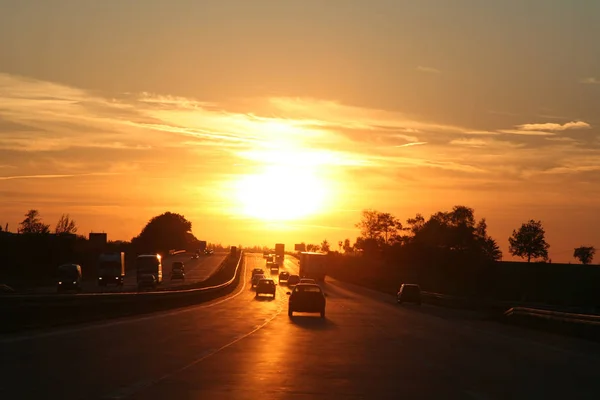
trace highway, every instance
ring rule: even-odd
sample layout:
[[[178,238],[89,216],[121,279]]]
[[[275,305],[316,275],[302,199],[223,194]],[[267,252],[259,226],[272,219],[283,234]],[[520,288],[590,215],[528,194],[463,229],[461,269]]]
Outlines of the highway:
[[[167,256],[163,259],[163,282],[160,287],[165,288],[174,288],[186,284],[197,283],[206,280],[222,262],[227,254],[226,251],[209,256],[205,256],[193,260],[189,254],[182,254]],[[100,287],[95,279],[85,279],[82,284],[83,293],[104,293],[137,291],[137,284],[135,272],[129,269],[126,274],[123,286],[111,285]],[[185,280],[170,280],[171,263],[176,261],[180,261],[184,262],[186,276]],[[56,293],[56,286],[45,286],[31,290],[30,293],[43,294]]]
[[[329,279],[323,286],[327,296],[327,318],[321,320],[317,314],[287,318],[287,287],[279,286],[276,299],[256,299],[249,285],[251,268],[266,266],[261,255],[246,255],[245,278],[233,295],[212,302],[174,311],[18,336],[0,336],[0,358],[4,367],[0,379],[0,398],[13,399],[55,398],[66,399],[315,399],[520,399],[547,398],[594,399],[600,398],[600,344],[497,324],[476,313],[425,306],[396,305],[393,297]],[[284,269],[297,273],[297,265],[288,258]]]

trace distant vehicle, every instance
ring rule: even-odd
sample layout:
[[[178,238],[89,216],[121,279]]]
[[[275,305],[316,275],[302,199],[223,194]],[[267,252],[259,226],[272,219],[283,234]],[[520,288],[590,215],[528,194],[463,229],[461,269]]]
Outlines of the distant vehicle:
[[[326,274],[326,269],[327,255],[321,253],[309,252],[303,252],[299,254],[299,273],[300,277],[305,278],[310,278],[314,279],[319,282],[324,282]]]
[[[267,251],[263,251],[263,258],[266,259],[268,258],[271,253],[269,250],[265,250]]]
[[[174,262],[172,263],[171,276],[171,280],[178,279],[185,280],[185,267],[183,263],[184,262]]]
[[[300,277],[297,275],[290,275],[288,278],[287,282],[288,286],[293,286],[299,284],[300,280]]]
[[[269,263],[274,261],[274,256],[270,254],[270,256],[269,254],[266,258],[266,262]]]
[[[276,287],[275,283],[272,279],[268,279],[264,278],[259,280],[256,286],[256,294],[255,296],[257,297],[262,294],[271,294],[275,299],[276,295]]]
[[[209,256],[214,254],[214,250],[212,249],[205,249],[204,252],[205,255]]]
[[[279,267],[284,265],[285,249],[285,245],[282,243],[277,243],[275,246],[275,261]]]
[[[261,274],[257,274],[253,276],[251,282],[251,287],[253,287],[257,286],[259,281],[266,278],[265,275]]]
[[[254,268],[252,271],[252,277],[253,277],[258,274],[264,274],[264,270],[261,268]]]
[[[405,302],[413,303],[421,305],[421,290],[419,285],[415,284],[402,284],[397,294],[397,300],[398,304]]]
[[[207,248],[207,242],[205,241],[199,241],[199,246],[197,252],[199,255],[204,253]]]
[[[57,292],[74,291],[81,292],[82,290],[81,281],[82,283],[82,270],[80,265],[76,264],[63,264],[58,267]]]
[[[294,291],[286,293],[290,295],[288,305],[288,316],[291,318],[294,312],[299,312],[320,313],[321,318],[325,318],[326,300],[325,295],[320,287],[315,284],[299,284],[292,290]]]
[[[117,252],[113,253],[101,253],[98,260],[98,286],[106,286],[110,284],[115,284],[121,286],[123,285],[125,276],[125,252]]]
[[[199,258],[199,254],[198,253],[194,253],[191,258],[192,259],[197,259]]]
[[[154,285],[161,284],[163,280],[162,257],[158,254],[146,254],[144,255],[138,255],[136,259],[136,267],[137,281],[139,286],[141,282],[146,286],[150,280],[145,276],[149,275],[154,277]]]
[[[287,282],[290,276],[289,272],[285,271],[284,271],[279,274],[279,283],[281,283],[283,281]]]
[[[138,277],[138,289],[150,288],[154,289],[157,285],[157,281],[154,275],[150,274],[145,274]]]
[[[316,284],[316,281],[314,279],[306,278],[301,278],[299,282],[299,284]]]
[[[279,265],[275,262],[267,262],[267,267],[270,271],[275,270],[279,270]]]

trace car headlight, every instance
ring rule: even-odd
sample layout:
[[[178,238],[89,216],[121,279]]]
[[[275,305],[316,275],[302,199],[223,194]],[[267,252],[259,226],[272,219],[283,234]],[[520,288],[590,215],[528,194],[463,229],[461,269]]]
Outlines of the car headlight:
[[[58,282],[59,285],[62,285],[62,282]]]
[[[101,280],[104,278],[100,277],[97,279]]]
[[[75,280],[73,283],[74,284],[76,284]]]

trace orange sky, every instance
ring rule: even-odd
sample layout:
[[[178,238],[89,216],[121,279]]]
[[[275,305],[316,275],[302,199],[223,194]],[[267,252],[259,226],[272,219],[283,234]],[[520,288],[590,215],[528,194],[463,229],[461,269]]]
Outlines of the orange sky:
[[[197,237],[222,244],[266,244],[344,240],[358,236],[354,224],[365,207],[391,212],[403,220],[419,212],[427,216],[460,203],[475,208],[477,217],[487,217],[490,234],[499,241],[506,258],[509,233],[530,218],[543,220],[553,261],[570,261],[574,246],[600,244],[599,180],[600,176],[600,55],[589,48],[600,35],[600,6],[591,2],[478,2],[461,0],[448,7],[446,2],[371,1],[287,2],[195,1],[104,2],[63,0],[10,2],[0,17],[0,36],[11,39],[0,43],[0,223],[14,230],[28,208],[38,208],[46,222],[54,224],[62,212],[72,214],[82,232],[107,231],[111,239],[131,239],[151,217],[166,211],[180,212],[191,220]]]

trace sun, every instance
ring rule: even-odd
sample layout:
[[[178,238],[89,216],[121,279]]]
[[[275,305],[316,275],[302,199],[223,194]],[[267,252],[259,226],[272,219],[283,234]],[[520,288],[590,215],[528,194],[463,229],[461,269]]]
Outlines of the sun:
[[[261,172],[240,177],[236,185],[237,200],[245,216],[266,221],[282,221],[297,220],[323,211],[328,193],[326,182],[319,176],[314,168],[288,165],[267,165]]]

